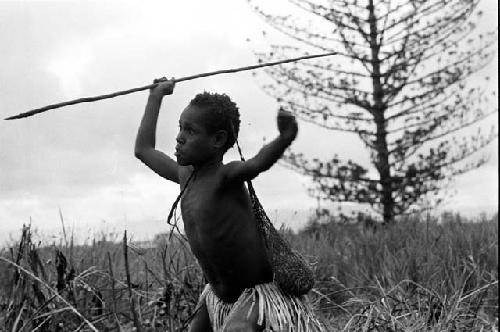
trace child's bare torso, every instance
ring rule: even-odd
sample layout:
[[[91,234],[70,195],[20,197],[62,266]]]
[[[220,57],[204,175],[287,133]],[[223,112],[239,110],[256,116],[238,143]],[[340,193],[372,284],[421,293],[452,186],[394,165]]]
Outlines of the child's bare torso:
[[[201,174],[195,174],[184,193],[181,203],[181,207],[185,231],[192,250],[204,272],[207,279],[217,296],[228,302],[234,302],[245,288],[252,287],[257,284],[268,282],[272,280],[272,269],[267,256],[264,244],[255,221],[248,192],[243,184],[227,187],[221,185],[220,168]],[[187,177],[182,176],[181,181],[181,188],[185,185]]]

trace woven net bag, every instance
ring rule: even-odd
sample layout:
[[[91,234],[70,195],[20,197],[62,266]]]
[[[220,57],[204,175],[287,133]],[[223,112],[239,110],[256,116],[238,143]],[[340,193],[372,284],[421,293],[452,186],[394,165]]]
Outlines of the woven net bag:
[[[310,291],[314,285],[314,275],[308,264],[298,252],[294,251],[279,233],[271,222],[260,202],[256,194],[251,181],[247,181],[247,185],[251,200],[253,213],[264,240],[269,258],[270,258],[274,276],[274,282],[287,294],[297,296],[303,295]],[[235,142],[241,161],[246,162],[237,138]]]
[[[258,199],[252,184],[249,180],[247,183],[252,203],[252,208],[260,230],[265,242],[269,258],[270,258],[274,274],[274,281],[285,293],[297,296],[303,295],[312,289],[314,282],[314,276],[312,271],[307,263],[298,252],[294,251],[279,233],[271,222]]]

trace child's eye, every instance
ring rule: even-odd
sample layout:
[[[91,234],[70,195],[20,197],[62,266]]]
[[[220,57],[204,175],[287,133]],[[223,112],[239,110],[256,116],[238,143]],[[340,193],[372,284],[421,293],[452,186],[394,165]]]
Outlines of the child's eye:
[[[186,134],[191,135],[195,133],[195,131],[192,127],[184,125],[179,124],[178,129],[179,127],[179,131],[184,132]]]

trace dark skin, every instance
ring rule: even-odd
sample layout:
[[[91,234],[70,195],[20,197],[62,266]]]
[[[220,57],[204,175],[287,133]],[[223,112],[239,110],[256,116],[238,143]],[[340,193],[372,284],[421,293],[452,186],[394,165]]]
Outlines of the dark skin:
[[[252,158],[245,162],[235,161],[223,164],[224,146],[229,136],[225,130],[209,131],[206,124],[208,114],[206,110],[189,104],[180,116],[175,156],[175,160],[155,148],[156,125],[163,96],[172,94],[175,85],[173,81],[162,80],[150,93],[143,118],[140,125],[135,144],[135,156],[159,175],[184,187],[190,175],[194,172],[194,176],[185,191],[181,203],[181,208],[185,232],[192,250],[215,294],[223,301],[232,303],[236,301],[244,289],[272,281],[272,269],[252,211],[249,195],[244,183],[255,178],[258,174],[270,168],[282,155],[285,150],[296,137],[298,129],[296,121],[290,112],[279,111],[277,119],[279,133],[278,137],[266,145]],[[240,309],[242,315],[234,315],[234,319],[228,323],[228,330],[243,331],[258,331],[262,329],[257,323],[257,313],[254,309],[248,318],[246,313],[250,307],[249,302]],[[206,305],[202,305],[191,324],[190,331],[211,331]]]

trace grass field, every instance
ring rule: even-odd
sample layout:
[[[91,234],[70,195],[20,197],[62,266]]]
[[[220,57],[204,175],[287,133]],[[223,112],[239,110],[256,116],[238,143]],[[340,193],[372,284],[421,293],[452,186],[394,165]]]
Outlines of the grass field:
[[[449,213],[440,223],[425,217],[401,220],[398,224],[388,227],[368,228],[360,224],[342,224],[332,221],[319,223],[313,218],[303,230],[296,232],[282,230],[283,234],[312,265],[316,276],[316,284],[309,296],[319,316],[336,331],[498,331],[498,216],[470,222]],[[104,236],[84,245],[73,245],[70,236],[54,244],[37,243],[29,228],[24,228],[18,242],[3,250],[0,256],[0,331],[181,331],[186,329],[204,283],[201,272],[185,243],[178,236],[159,235],[150,243],[129,243],[126,234]]]

